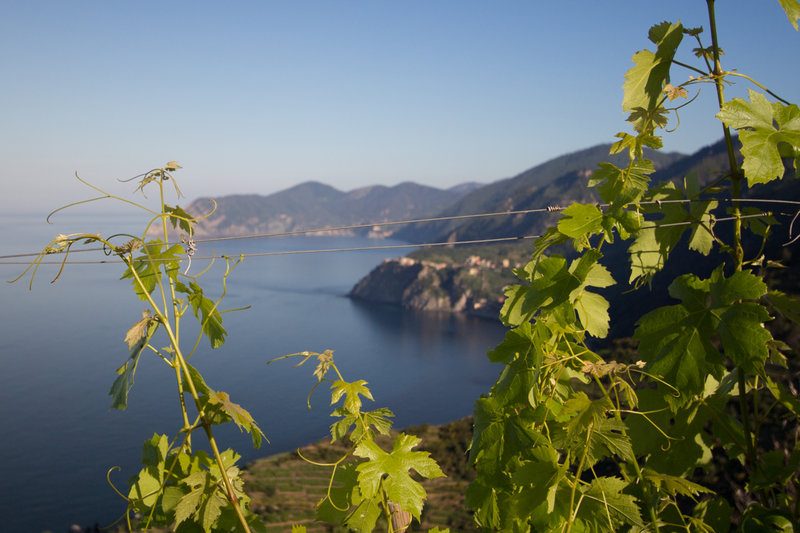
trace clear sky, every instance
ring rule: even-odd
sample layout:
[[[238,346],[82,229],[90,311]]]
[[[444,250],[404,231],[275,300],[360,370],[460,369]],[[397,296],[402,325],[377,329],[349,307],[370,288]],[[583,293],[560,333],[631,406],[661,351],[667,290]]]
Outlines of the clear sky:
[[[177,175],[188,199],[237,193],[269,194],[307,180],[323,181],[343,190],[374,184],[392,185],[408,180],[445,188],[466,181],[488,182],[511,176],[552,157],[613,139],[614,133],[626,128],[621,107],[623,77],[633,52],[650,46],[646,30],[664,19],[708,28],[704,0],[441,1],[135,1],[49,1],[0,2],[0,162],[0,213],[47,210],[91,194],[73,179],[73,173],[124,195],[134,187],[113,182],[176,159],[184,168]],[[800,39],[775,0],[719,0],[717,6],[721,45],[726,53],[724,66],[748,73],[788,100],[800,102]],[[683,112],[680,130],[666,139],[666,148],[689,153],[722,137],[718,123]],[[714,93],[709,86],[701,93],[698,113],[713,116]],[[732,90],[742,93],[748,85],[739,82]]]

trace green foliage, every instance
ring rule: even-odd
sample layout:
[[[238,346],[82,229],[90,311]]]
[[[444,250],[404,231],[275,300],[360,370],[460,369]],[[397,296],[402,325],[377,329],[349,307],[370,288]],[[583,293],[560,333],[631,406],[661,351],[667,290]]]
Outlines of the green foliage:
[[[799,159],[798,106],[768,101],[763,94],[751,90],[749,102],[737,98],[723,104],[719,113],[728,140],[729,160],[735,163],[736,157],[728,128],[738,129],[744,158],[742,170],[734,166],[721,181],[705,188],[688,175],[680,188],[672,183],[650,184],[654,164],[644,157],[644,147],[661,148],[657,129],[666,127],[670,112],[664,102],[687,97],[687,87],[697,83],[713,83],[723,103],[726,71],[720,70],[713,4],[709,2],[713,45],[703,46],[700,30],[664,22],[649,30],[657,50],[637,52],[625,77],[623,105],[634,133],[620,133],[611,153],[628,151],[629,165],[601,164],[589,181],[606,205],[572,204],[554,227],[538,240],[531,262],[514,271],[521,282],[508,288],[500,319],[511,328],[502,342],[487,357],[505,367],[488,395],[476,401],[470,460],[478,475],[466,494],[477,523],[487,531],[726,531],[733,522],[738,531],[796,530],[800,524],[794,493],[800,484],[800,450],[794,436],[767,446],[762,432],[770,410],[781,406],[791,427],[796,427],[800,401],[774,370],[787,365],[782,346],[764,325],[772,319],[770,309],[800,323],[799,302],[767,287],[762,277],[763,259],[745,262],[742,245],[748,231],[762,241],[769,236],[770,216],[751,207],[746,215],[760,217],[757,224],[744,223],[738,201],[744,176],[751,185],[784,177],[783,158]],[[638,345],[633,364],[603,360],[592,347],[609,332],[609,304],[604,296],[618,286],[604,262],[603,245],[627,240],[632,288],[620,287],[619,291],[644,290],[680,247],[701,255],[728,254],[706,278],[692,271],[689,263],[672,281],[667,292],[676,302],[653,310],[638,318],[635,335]],[[697,469],[713,469],[715,456],[726,456],[744,472],[744,498],[728,502],[691,477]],[[694,75],[681,85],[672,85],[674,57],[684,34],[698,41],[696,54],[708,71],[689,66]],[[718,208],[729,196],[733,198],[734,233],[726,242],[715,230]],[[574,258],[551,252],[552,246],[573,244]],[[796,3],[782,2],[793,23]]]
[[[304,364],[311,356],[316,356],[318,363],[314,373],[317,380],[312,391],[323,381],[330,381],[332,407],[342,402],[342,406],[336,408],[331,415],[339,419],[330,426],[333,441],[348,439],[350,446],[344,454],[332,463],[319,463],[306,459],[309,463],[331,468],[331,475],[326,496],[317,504],[317,519],[330,523],[341,524],[354,531],[369,532],[375,529],[377,521],[383,516],[389,533],[404,531],[397,525],[396,513],[405,512],[420,520],[426,493],[421,484],[411,475],[412,470],[417,475],[427,479],[445,476],[428,452],[412,450],[422,442],[420,438],[402,433],[395,438],[391,452],[385,452],[375,440],[375,434],[390,435],[392,412],[384,408],[371,411],[362,411],[362,397],[373,402],[372,394],[364,380],[349,382],[343,378],[333,359],[331,350],[321,353],[303,352],[282,357],[303,357],[298,366]],[[325,377],[331,369],[339,377],[335,381]]]
[[[147,186],[158,186],[161,200],[158,214],[144,206],[105,193],[100,199],[112,198],[138,207],[154,215],[141,237],[119,244],[93,234],[58,235],[25,272],[31,271],[33,277],[43,255],[62,253],[65,260],[73,246],[100,243],[127,266],[121,279],[129,279],[134,293],[148,306],[140,318],[127,332],[124,339],[129,351],[128,358],[118,370],[110,391],[112,409],[126,409],[137,368],[146,350],[153,353],[175,374],[183,426],[171,442],[166,435],[156,435],[144,445],[142,470],[130,480],[130,488],[125,497],[128,503],[127,523],[131,529],[131,514],[138,513],[143,517],[137,526],[142,528],[174,526],[178,533],[197,531],[264,530],[247,507],[249,499],[244,492],[237,462],[240,456],[229,450],[220,453],[211,426],[232,421],[241,429],[250,433],[255,447],[260,447],[263,434],[247,410],[232,401],[227,393],[211,389],[197,370],[186,362],[204,335],[213,349],[222,346],[227,334],[222,325],[222,315],[218,308],[225,293],[225,279],[239,263],[226,257],[222,296],[216,302],[207,298],[196,278],[180,272],[179,267],[188,252],[179,244],[169,242],[169,224],[192,235],[196,219],[179,207],[164,204],[164,182],[171,181],[180,195],[172,172],[180,168],[174,161],[162,167],[141,175],[136,190],[143,192]],[[180,321],[190,307],[201,327],[191,351],[185,351],[180,336]],[[202,428],[212,453],[193,450],[192,434]],[[150,228],[160,225],[161,237],[147,240]],[[194,404],[196,416],[189,414],[188,404]],[[95,191],[103,191],[77,178]],[[167,346],[158,348],[165,339]]]
[[[784,178],[786,158],[800,171],[800,107],[751,89],[748,100],[723,98],[727,78],[749,76],[722,69],[712,0],[708,0],[712,44],[702,43],[702,28],[685,28],[679,23],[663,22],[651,28],[648,36],[657,49],[638,51],[624,79],[622,105],[634,133],[619,133],[609,156],[627,155],[628,163],[602,163],[589,181],[606,205],[575,203],[563,210],[562,218],[539,239],[531,261],[513,272],[521,282],[507,288],[500,320],[511,329],[488,357],[505,367],[488,395],[477,399],[469,458],[476,475],[465,496],[478,525],[488,531],[728,531],[794,531],[800,528],[800,449],[796,438],[764,439],[770,411],[780,412],[787,424],[797,428],[800,399],[781,373],[788,366],[785,346],[764,327],[776,314],[800,324],[800,303],[764,283],[764,258],[744,259],[744,241],[749,234],[765,242],[775,221],[770,214],[739,206],[745,177],[749,186]],[[224,392],[214,390],[188,361],[204,336],[217,349],[226,339],[220,308],[227,277],[240,261],[227,258],[220,299],[210,300],[196,278],[178,268],[188,250],[170,240],[170,226],[191,236],[197,219],[179,207],[164,204],[164,182],[171,181],[180,196],[173,174],[181,166],[173,162],[141,175],[136,191],[157,185],[161,199],[158,212],[106,193],[78,179],[104,196],[135,205],[154,215],[143,234],[120,244],[88,232],[56,236],[24,272],[34,277],[45,255],[63,254],[64,264],[73,247],[99,242],[126,265],[123,275],[146,308],[124,337],[129,352],[110,390],[112,408],[125,409],[143,353],[150,351],[175,374],[183,425],[173,438],[156,434],[143,445],[142,469],[129,480],[127,520],[138,513],[140,528],[163,527],[182,533],[201,531],[265,531],[249,507],[235,451],[219,451],[212,426],[231,422],[250,434],[257,448],[264,437],[250,413]],[[366,380],[345,381],[328,350],[287,355],[316,360],[314,391],[322,382],[330,383],[332,413],[331,438],[347,446],[346,453],[329,463],[308,462],[330,469],[329,484],[317,508],[317,518],[359,532],[372,531],[382,517],[390,533],[405,531],[412,516],[419,522],[427,494],[418,479],[445,476],[428,452],[415,450],[421,439],[401,432],[386,452],[374,437],[390,435],[392,412],[387,409],[361,410],[373,397]],[[656,166],[646,155],[663,146],[659,133],[676,109],[664,104],[688,96],[688,89],[702,82],[715,86],[731,167],[719,182],[703,187],[688,175],[681,185],[650,182]],[[606,361],[595,351],[596,341],[608,335],[610,322],[608,292],[644,289],[680,246],[701,255],[728,254],[706,278],[688,268],[673,277],[667,292],[676,302],[645,313],[636,323],[636,361]],[[713,468],[715,455],[743,474],[742,497],[727,501],[691,475]],[[604,263],[603,246],[627,241],[631,288],[621,286]],[[180,322],[190,308],[201,330],[188,352],[180,337]],[[685,35],[697,41],[698,68],[674,60]],[[733,231],[725,238],[715,233],[718,207],[730,200]],[[778,0],[797,30],[800,6],[797,0]],[[674,66],[687,67],[693,74],[684,83],[672,84]],[[198,428],[204,432],[210,453],[194,448],[192,438]],[[739,169],[730,129],[738,130],[744,164]],[[152,225],[160,226],[160,238],[146,240]],[[562,252],[571,243],[573,255]]]

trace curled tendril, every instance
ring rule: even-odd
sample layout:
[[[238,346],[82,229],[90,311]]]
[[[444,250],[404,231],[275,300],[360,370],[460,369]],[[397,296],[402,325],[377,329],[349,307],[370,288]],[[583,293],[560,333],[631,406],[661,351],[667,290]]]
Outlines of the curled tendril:
[[[118,178],[117,181],[124,183],[140,179],[139,184],[135,191],[141,191],[143,196],[146,198],[144,191],[144,187],[148,184],[155,181],[166,181],[171,180],[176,191],[177,197],[184,197],[178,186],[174,178],[170,172],[183,168],[177,162],[173,161],[167,163],[165,167],[152,169],[144,173],[139,174],[130,178],[122,179]]]
[[[109,242],[103,243],[103,253],[107,256],[114,254],[120,255],[124,254],[128,254],[142,247],[144,243],[141,239],[133,235],[123,233],[119,233],[110,236],[105,240]],[[110,241],[117,237],[128,237],[131,239],[120,246],[111,246]]]
[[[790,223],[789,228],[789,236],[791,240],[782,246],[787,246],[792,244],[800,239],[800,233],[792,239],[792,236],[794,225],[800,215],[800,209],[794,215]]]
[[[129,503],[133,501],[119,491],[110,478],[111,473],[116,470],[121,470],[121,466],[114,466],[107,471],[106,478],[108,483],[111,487],[118,495]]]

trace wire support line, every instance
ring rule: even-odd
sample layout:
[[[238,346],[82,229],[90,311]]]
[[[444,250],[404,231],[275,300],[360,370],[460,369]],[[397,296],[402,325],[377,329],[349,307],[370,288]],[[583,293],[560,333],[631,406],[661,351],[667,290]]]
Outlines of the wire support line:
[[[322,249],[300,250],[289,250],[269,252],[257,252],[238,254],[226,254],[210,256],[195,257],[191,256],[156,259],[134,258],[133,263],[150,262],[176,262],[196,260],[215,260],[219,257],[240,258],[326,253],[419,248],[426,248],[447,246],[481,244],[537,239],[544,235],[523,235],[515,236],[457,241],[449,241],[426,243],[412,243],[397,245],[388,245]],[[117,259],[86,261],[63,260],[49,260],[36,261],[40,265],[66,265],[109,264],[123,264],[124,261]],[[652,228],[686,226],[701,224],[703,221],[685,221],[672,223],[656,224],[644,227]],[[760,213],[740,216],[739,219],[759,218],[773,216],[771,212]],[[0,261],[0,265],[30,265],[31,261]],[[731,216],[712,219],[716,222],[735,221],[738,217]]]
[[[547,207],[521,210],[514,210],[427,218],[337,226],[269,233],[254,234],[235,236],[212,237],[201,239],[195,239],[194,243],[277,237],[302,235],[306,234],[390,226],[469,219],[475,218],[518,215],[523,214],[551,213],[560,212],[567,208],[557,205],[548,205]],[[706,199],[673,199],[671,200],[658,200],[637,202],[640,206],[700,202],[710,201]],[[800,201],[773,199],[737,199],[742,202],[755,202],[780,203],[800,206]],[[597,208],[606,208],[611,207],[611,203],[594,203]],[[732,202],[732,199],[714,199],[719,202]],[[171,242],[168,244],[180,244]]]
[[[369,228],[435,222],[458,220],[487,217],[540,213],[559,211],[563,209],[553,206],[542,208],[482,213],[439,217],[370,223],[336,226],[308,229],[269,233],[235,236],[213,237],[202,239],[196,239],[195,242],[208,242],[257,238],[264,238],[301,235],[306,234]]]
[[[401,225],[458,220],[477,218],[528,214],[560,212],[567,208],[557,205],[550,205],[543,208],[482,213],[392,221],[336,226],[279,232],[202,238],[193,240],[194,244],[224,241],[305,235],[309,234]],[[734,200],[729,197],[719,199],[671,199],[643,201],[634,204],[641,206],[656,206],[660,207],[667,204],[681,204],[712,201],[731,203],[735,202],[758,203],[770,203],[800,206],[800,201],[780,199],[750,198],[742,198]],[[42,252],[5,255],[0,256],[0,260],[28,257],[38,257]],[[102,251],[109,254],[108,247],[94,247],[70,250],[70,253]],[[608,208],[613,204],[600,202],[593,204],[599,208]],[[186,245],[186,242],[178,241],[157,244],[171,246],[177,244]],[[800,210],[793,214],[796,220]],[[15,264],[1,262],[0,264]],[[112,235],[111,238],[121,235]]]
[[[202,238],[193,240],[194,244],[202,243],[264,238],[305,235],[308,234],[371,228],[378,227],[458,220],[487,217],[552,212],[557,212],[564,209],[555,205],[544,208],[470,214],[428,218],[378,222],[316,228],[279,232]],[[0,256],[0,259],[8,259],[24,257],[35,257],[40,253],[22,253],[18,254]],[[81,252],[106,251],[105,247],[96,247],[73,250],[69,253]],[[177,244],[186,244],[182,242],[170,242],[165,243],[169,246]]]
[[[193,260],[214,260],[220,257],[238,258],[257,257],[322,253],[345,252],[398,249],[421,248],[461,245],[494,243],[534,239],[541,237],[541,235],[528,235],[524,236],[503,237],[458,241],[447,241],[443,242],[394,245],[371,246],[304,250],[292,250],[268,252],[257,252],[241,254],[225,254],[221,256],[214,256],[192,257]],[[111,259],[109,260],[79,261],[48,261],[44,260],[36,263],[43,265],[81,264],[124,264],[122,260]],[[164,262],[183,261],[189,259],[188,257],[179,257],[181,258],[153,259],[150,262]],[[28,265],[31,261],[0,261],[0,265]],[[147,261],[142,258],[135,258],[134,262]]]

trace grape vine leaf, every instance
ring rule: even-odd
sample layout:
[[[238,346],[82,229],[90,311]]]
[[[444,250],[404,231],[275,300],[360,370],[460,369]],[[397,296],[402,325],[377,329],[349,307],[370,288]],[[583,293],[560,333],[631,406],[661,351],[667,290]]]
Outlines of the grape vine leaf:
[[[742,154],[744,158],[742,169],[750,184],[765,183],[783,176],[785,171],[781,156],[780,145],[784,143],[791,147],[795,158],[795,169],[798,169],[797,155],[800,148],[800,108],[794,104],[788,106],[777,102],[771,104],[763,94],[749,89],[749,102],[740,98],[735,98],[725,104],[717,116],[726,125],[739,131],[739,138],[742,144]]]
[[[231,401],[229,395],[225,392],[221,391],[217,392],[209,390],[208,395],[209,401],[209,405],[217,405],[227,414],[228,414],[241,430],[247,431],[251,436],[255,448],[260,448],[262,440],[265,436],[250,413],[240,405]]]
[[[142,319],[134,324],[127,332],[124,340],[128,345],[131,355],[140,351],[145,345],[149,337],[148,333],[151,325],[155,322],[157,327],[157,320],[151,314],[150,310],[142,311]]]
[[[388,499],[399,505],[419,521],[426,492],[421,484],[413,479],[409,473],[412,469],[425,478],[443,477],[444,474],[434,460],[430,458],[428,452],[412,451],[422,440],[417,437],[401,433],[394,441],[392,452],[386,453],[371,439],[362,440],[353,452],[356,456],[370,460],[357,466],[359,487],[364,498],[374,498],[382,486]]]
[[[155,317],[151,316],[149,311],[144,311],[142,315],[142,319],[133,325],[126,334],[125,340],[129,348],[129,357],[123,365],[116,370],[118,376],[113,383],[109,393],[112,398],[111,408],[123,410],[127,408],[127,400],[128,394],[134,383],[134,377],[142,351],[157,330],[159,323]]]
[[[520,356],[524,357],[531,349],[531,344],[532,326],[530,322],[525,322],[516,327],[507,331],[503,341],[493,349],[488,350],[487,357],[491,362],[508,364],[513,360]]]
[[[688,245],[689,249],[694,250],[704,255],[708,255],[712,249],[714,242],[714,236],[713,232],[714,218],[711,213],[719,204],[715,201],[699,201],[690,203],[690,218],[693,222]]]
[[[682,25],[664,22],[651,28],[649,34],[650,40],[658,46],[655,53],[648,50],[638,51],[632,58],[635,65],[629,69],[625,75],[623,105],[623,111],[631,111],[639,108],[645,110],[656,109],[662,96],[663,87],[668,82],[671,63],[675,53],[683,37]]]
[[[332,441],[336,441],[346,436],[348,431],[351,426],[355,426],[350,436],[350,440],[355,443],[360,441],[363,437],[370,434],[370,428],[374,427],[381,435],[389,435],[392,423],[389,418],[395,416],[388,408],[381,408],[373,411],[353,413],[344,408],[338,408],[330,415],[341,417],[341,419],[331,425],[331,431]]]
[[[358,474],[355,463],[347,463],[335,471],[333,483],[328,494],[318,503],[316,514],[318,520],[332,524],[344,524],[352,531],[356,531],[360,533],[369,533],[375,529],[375,525],[381,514],[381,499],[379,495],[369,498],[363,497],[358,484]]]
[[[712,342],[715,331],[716,323],[711,310],[706,307],[709,281],[699,280],[695,275],[684,275],[675,279],[669,288],[670,295],[684,301],[680,304],[661,307],[646,314],[638,322],[634,336],[640,340],[639,351],[641,357],[648,363],[647,371],[660,376],[677,389],[684,399],[703,391],[706,376],[710,374],[718,378],[721,374],[723,358]]]
[[[784,10],[789,20],[795,29],[795,30],[799,30],[798,24],[798,20],[800,20],[800,2],[797,0],[778,0],[781,6]]]
[[[636,499],[634,496],[622,492],[629,484],[618,477],[598,477],[593,479],[587,488],[583,490],[584,501],[579,509],[579,514],[588,522],[597,521],[604,522],[609,531],[613,531],[624,525],[644,526]]]
[[[165,205],[164,208],[164,212],[170,215],[169,220],[173,227],[174,228],[179,227],[191,236],[193,229],[190,222],[194,220],[192,216],[179,206],[172,207]]]
[[[781,291],[771,290],[767,295],[767,300],[773,308],[786,318],[796,323],[800,324],[800,301],[787,295]]]
[[[505,291],[507,298],[501,310],[501,319],[506,325],[517,326],[533,317],[538,313],[566,313],[566,316],[577,312],[585,329],[592,335],[604,336],[608,326],[607,312],[608,304],[604,298],[586,290],[589,286],[606,287],[613,283],[613,279],[605,268],[596,261],[603,255],[591,249],[569,264],[563,256],[555,255],[531,262],[524,270],[517,272],[530,280],[530,285],[515,285]],[[558,308],[566,302],[570,305],[570,311]],[[578,308],[573,311],[571,305]]]
[[[355,414],[360,412],[362,402],[360,396],[373,400],[370,390],[365,385],[368,383],[364,380],[359,380],[351,383],[340,380],[336,380],[331,386],[332,391],[331,396],[331,405],[335,404],[340,400],[343,395],[345,396],[344,407],[348,412]]]
[[[574,456],[586,455],[586,468],[596,464],[600,459],[614,455],[626,460],[633,460],[633,455],[631,443],[625,433],[627,429],[625,424],[613,418],[608,418],[607,413],[614,406],[608,397],[591,400],[584,392],[580,392],[565,402],[560,418],[565,422],[564,426],[554,428],[551,433],[554,446],[570,450]]]
[[[223,509],[228,503],[215,480],[209,472],[204,471],[194,473],[182,480],[193,489],[182,498],[175,508],[175,523],[178,525],[191,518],[200,525],[205,532],[211,532]]]
[[[156,503],[161,488],[162,482],[159,469],[151,467],[145,467],[139,473],[133,482],[129,492],[128,497],[134,504],[135,508],[139,509],[150,508]]]
[[[209,340],[210,344],[212,348],[217,348],[225,342],[226,331],[222,326],[222,318],[220,313],[217,309],[217,304],[208,298],[204,296],[202,288],[196,283],[192,281],[188,286],[178,281],[175,285],[176,290],[187,295],[194,314],[200,324],[203,332]]]
[[[558,486],[567,473],[568,464],[558,465],[558,453],[554,448],[546,447],[538,447],[531,452],[535,460],[523,461],[520,466],[512,475],[512,481],[517,487],[522,487],[520,499],[527,502],[529,507],[535,506],[542,502],[546,502],[548,512],[552,512],[555,505],[555,497]]]
[[[771,333],[763,326],[764,322],[770,319],[770,315],[764,307],[759,304],[751,302],[741,302],[727,308],[720,316],[720,323],[718,327],[723,345],[725,354],[737,365],[749,373],[754,373],[764,378],[764,363],[769,355],[769,343],[772,339]]]
[[[649,175],[655,171],[652,161],[646,160],[635,160],[628,169],[622,169],[610,163],[599,163],[600,168],[593,173],[589,181],[589,186],[597,186],[598,193],[604,202],[620,206],[639,200],[648,188],[650,180]]]
[[[710,300],[709,305],[719,317],[718,331],[720,335],[725,354],[737,365],[752,373],[765,377],[763,365],[769,354],[769,342],[773,339],[771,334],[762,324],[771,318],[765,307],[754,301],[767,294],[767,286],[761,279],[749,272],[743,271],[735,272],[729,279],[723,276],[721,270],[717,269],[712,275],[709,288]]]
[[[684,195],[672,182],[668,182],[655,188],[644,197],[650,202],[655,202],[655,206],[644,210],[648,213],[656,213],[662,217],[657,220],[649,220],[643,223],[634,241],[629,248],[629,260],[631,264],[631,273],[629,281],[648,280],[656,273],[662,269],[670,253],[678,243],[683,234],[689,226],[682,224],[691,221],[690,216],[685,209],[678,204],[669,201],[686,199]]]
[[[681,495],[691,497],[697,496],[702,493],[713,493],[715,492],[703,486],[693,482],[683,477],[675,476],[658,472],[644,467],[643,472],[643,477],[652,483],[656,488],[656,490],[664,490],[673,496]]]
[[[578,315],[580,321],[588,334],[598,338],[604,338],[608,333],[610,321],[608,310],[610,305],[608,301],[599,294],[586,290],[587,287],[606,288],[616,283],[609,271],[599,263],[595,262],[590,265],[578,287],[570,293],[569,299],[573,304]]]
[[[228,499],[223,489],[223,478],[219,466],[213,461],[208,461],[207,457],[203,456],[209,470],[195,470],[181,480],[182,485],[186,485],[191,489],[178,503],[175,507],[175,524],[179,525],[190,519],[207,533],[218,529],[220,517],[224,518],[223,511],[230,508],[232,504]],[[234,465],[241,457],[229,448],[220,454],[221,460],[232,486],[235,495],[241,503],[245,504],[250,501],[248,496],[243,492],[243,485],[239,476],[240,470]],[[175,531],[183,531],[180,527]]]
[[[166,435],[154,434],[152,438],[144,442],[142,454],[142,463],[144,467],[131,482],[128,498],[134,503],[135,508],[142,510],[152,507],[157,501],[164,482],[164,466],[169,446]]]
[[[375,525],[381,514],[381,502],[380,497],[376,496],[372,498],[361,500],[355,508],[351,510],[346,519],[345,523],[351,531],[355,531],[359,533],[369,533],[375,530]]]
[[[573,203],[563,211],[563,216],[558,222],[558,228],[560,232],[574,239],[580,238],[587,234],[596,233],[602,231],[602,211],[594,205]]]
[[[183,254],[183,248],[178,244],[167,248],[161,240],[155,239],[142,246],[143,252],[132,261],[120,279],[131,279],[134,291],[141,300],[147,301],[148,295],[152,293],[159,282],[162,274],[161,270],[162,266],[169,277],[176,280],[179,267],[179,256]],[[141,281],[142,286],[137,282]]]

